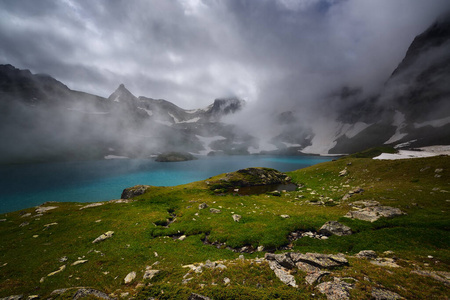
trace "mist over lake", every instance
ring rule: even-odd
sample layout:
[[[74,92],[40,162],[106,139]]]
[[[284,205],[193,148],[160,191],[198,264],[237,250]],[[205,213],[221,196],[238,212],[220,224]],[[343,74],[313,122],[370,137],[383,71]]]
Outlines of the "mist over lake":
[[[262,156],[237,156],[203,157],[197,160],[172,163],[161,163],[146,159],[122,159],[70,162],[61,162],[34,164],[5,165],[0,167],[0,188],[2,192],[0,199],[0,214],[42,204],[47,201],[70,202],[91,202],[102,201],[120,198],[122,189],[140,184],[159,186],[173,186],[206,179],[212,176],[249,167],[267,167],[276,169],[283,172],[291,171],[326,161],[331,161],[332,157],[308,156]]]

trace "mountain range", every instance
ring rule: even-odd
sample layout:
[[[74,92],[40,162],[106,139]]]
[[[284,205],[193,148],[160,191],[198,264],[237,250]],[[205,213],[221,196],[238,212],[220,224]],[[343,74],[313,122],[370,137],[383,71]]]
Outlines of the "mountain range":
[[[287,110],[274,117],[278,133],[267,138],[271,147],[267,150],[253,133],[224,120],[227,115],[239,114],[247,109],[245,101],[237,98],[219,98],[207,107],[191,110],[183,109],[166,100],[135,96],[122,84],[107,98],[72,90],[62,83],[48,75],[34,74],[27,70],[20,70],[11,65],[0,65],[0,137],[3,145],[0,150],[0,163],[13,162],[110,158],[117,157],[147,157],[167,151],[185,151],[197,154],[238,154],[261,153],[296,154],[308,153],[317,154],[334,154],[351,153],[375,146],[384,145],[417,147],[435,144],[450,144],[450,20],[440,20],[414,39],[403,59],[378,93],[370,97],[364,96],[360,88],[346,86],[338,91],[330,91],[330,100],[337,108],[334,117],[323,126],[313,123],[306,126],[300,122],[295,111]]]

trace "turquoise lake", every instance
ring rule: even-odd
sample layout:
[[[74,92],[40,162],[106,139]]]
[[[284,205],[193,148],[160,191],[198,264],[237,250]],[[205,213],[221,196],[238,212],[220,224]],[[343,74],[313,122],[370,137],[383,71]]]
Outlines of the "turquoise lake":
[[[47,201],[68,202],[95,202],[120,198],[123,189],[139,184],[159,186],[173,186],[206,179],[212,176],[249,167],[267,167],[276,169],[283,172],[292,171],[312,165],[331,160],[333,157],[307,156],[272,156],[255,155],[251,156],[235,156],[201,157],[197,160],[172,163],[164,163],[141,159],[123,159],[71,162],[65,162],[0,166],[0,214],[39,205]]]

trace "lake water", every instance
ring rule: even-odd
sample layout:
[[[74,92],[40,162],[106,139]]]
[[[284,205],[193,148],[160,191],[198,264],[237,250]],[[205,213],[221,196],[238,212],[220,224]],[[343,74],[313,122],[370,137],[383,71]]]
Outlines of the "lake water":
[[[68,202],[95,202],[120,198],[123,189],[139,184],[158,186],[173,186],[206,179],[212,176],[249,167],[269,167],[284,172],[295,170],[319,163],[331,160],[331,157],[308,156],[258,156],[236,156],[202,157],[200,159],[186,162],[164,163],[140,159],[122,159],[91,161],[12,165],[0,166],[0,213],[10,212],[42,204],[47,201]]]

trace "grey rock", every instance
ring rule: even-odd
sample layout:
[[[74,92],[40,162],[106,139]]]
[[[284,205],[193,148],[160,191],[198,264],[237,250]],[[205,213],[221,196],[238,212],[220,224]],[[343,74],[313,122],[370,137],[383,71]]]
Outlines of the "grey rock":
[[[131,283],[136,277],[136,273],[135,271],[131,271],[133,272],[128,273],[126,277],[124,279],[124,283],[127,284]]]
[[[310,285],[312,285],[320,280],[323,276],[330,274],[330,272],[326,271],[316,271],[318,272],[313,272],[309,274],[305,277],[306,282]]]
[[[232,217],[235,222],[239,222],[242,216],[237,214],[233,214]]]
[[[412,274],[416,274],[418,275],[430,277],[446,285],[446,286],[450,286],[450,276],[449,272],[437,272],[421,270],[414,270],[416,271],[411,271]]]
[[[23,299],[23,295],[10,295],[12,296],[3,297],[5,298],[0,298],[0,300],[19,300]]]
[[[281,215],[280,216],[280,217],[285,219],[290,218],[290,216],[285,214]]]
[[[105,293],[94,289],[88,288],[80,288],[82,289],[78,289],[73,296],[72,300],[76,300],[78,299],[87,297],[92,296],[103,299],[109,300],[116,299],[109,296]]]
[[[374,206],[372,207],[367,207],[363,209],[348,212],[344,217],[358,219],[366,221],[373,222],[381,218],[381,217],[390,218],[406,214],[397,208],[386,206]]]
[[[319,229],[319,233],[328,236],[335,235],[340,236],[349,235],[353,234],[351,228],[336,221],[328,221]]]
[[[151,187],[152,186],[146,185],[137,185],[132,187],[124,189],[121,196],[122,199],[130,199],[136,196],[141,195],[148,191]]]
[[[390,258],[377,258],[369,262],[372,263],[372,264],[384,267],[398,268],[401,267],[397,264],[396,264],[394,259]]]
[[[39,206],[41,207],[37,207],[35,211],[36,213],[41,214],[50,210],[52,210],[58,208],[57,206]]]
[[[375,286],[372,290],[371,297],[372,295],[372,299],[377,300],[388,300],[405,299],[398,294],[394,292],[385,289],[379,288],[375,288]]]
[[[105,240],[112,237],[114,233],[114,231],[109,231],[105,233],[96,238],[92,243],[97,243]]]
[[[350,299],[350,295],[349,290],[353,288],[353,285],[340,280],[341,279],[334,277],[334,281],[326,282],[320,284],[316,286],[316,290],[317,289],[323,294],[325,294],[328,300],[345,300]]]
[[[221,210],[215,208],[211,208],[210,211],[212,213],[221,213]]]
[[[296,264],[299,262],[302,262],[313,266],[319,268],[331,269],[342,266],[348,264],[348,260],[341,254],[335,255],[328,254],[312,253],[308,253],[304,254],[300,253],[289,253],[292,261]]]
[[[340,171],[338,175],[341,177],[347,175],[348,173],[348,171],[345,167],[345,169]]]
[[[211,298],[198,294],[194,293],[193,293],[189,296],[188,300],[211,300]]]
[[[145,280],[149,280],[153,278],[155,276],[160,273],[160,270],[154,270],[149,267],[148,266],[143,276],[144,281]]]
[[[269,263],[269,267],[274,271],[274,273],[280,280],[281,281],[287,285],[294,287],[298,287],[295,280],[294,276],[289,274],[289,272],[274,260],[269,260],[268,263]]]
[[[377,255],[375,251],[371,250],[362,250],[356,254],[356,257],[361,258],[369,259],[373,259],[377,258]]]
[[[361,201],[356,201],[349,204],[355,207],[362,208],[375,206],[379,206],[381,204],[377,201],[373,200],[359,200]]]
[[[269,261],[274,261],[281,266],[285,268],[290,269],[294,268],[295,264],[290,257],[288,253],[280,254],[266,253],[265,255],[265,259]]]
[[[204,209],[208,207],[209,206],[205,203],[201,203],[200,205],[199,203],[199,209]]]
[[[230,284],[231,280],[227,277],[226,276],[223,280],[224,284],[226,285]]]

